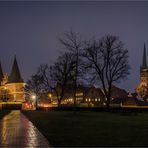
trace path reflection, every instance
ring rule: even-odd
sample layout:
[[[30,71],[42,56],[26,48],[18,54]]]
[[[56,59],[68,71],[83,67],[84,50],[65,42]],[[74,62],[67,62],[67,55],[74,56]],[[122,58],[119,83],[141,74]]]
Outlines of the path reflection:
[[[0,147],[4,146],[5,147],[20,147],[18,148],[27,147],[49,147],[48,141],[44,138],[44,137],[23,114],[20,113],[20,111],[12,111],[11,113],[6,116],[1,120],[0,121]]]

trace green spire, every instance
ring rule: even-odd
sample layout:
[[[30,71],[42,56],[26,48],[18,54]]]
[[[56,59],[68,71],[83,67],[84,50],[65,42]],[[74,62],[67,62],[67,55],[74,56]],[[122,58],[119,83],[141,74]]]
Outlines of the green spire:
[[[146,46],[144,42],[144,47],[143,56],[142,67],[140,68],[144,69],[147,69],[147,65],[146,54]]]

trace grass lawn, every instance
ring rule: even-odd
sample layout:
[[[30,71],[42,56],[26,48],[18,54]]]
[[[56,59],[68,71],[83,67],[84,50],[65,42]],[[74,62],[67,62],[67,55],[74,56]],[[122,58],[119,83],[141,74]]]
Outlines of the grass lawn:
[[[117,113],[97,112],[76,112],[76,113],[69,111],[51,111],[47,112],[39,111],[25,111],[23,112],[36,126],[47,138],[51,144],[51,145],[56,146],[112,146],[148,146],[148,113],[142,113],[126,115],[121,114]]]

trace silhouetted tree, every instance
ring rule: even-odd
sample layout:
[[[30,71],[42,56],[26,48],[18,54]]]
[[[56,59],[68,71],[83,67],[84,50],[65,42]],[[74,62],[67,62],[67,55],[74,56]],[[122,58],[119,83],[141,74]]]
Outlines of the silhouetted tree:
[[[90,71],[90,76],[92,76],[93,80],[98,83],[101,82],[105,97],[107,98],[106,105],[107,108],[109,108],[111,97],[111,88],[113,83],[115,82],[119,82],[121,79],[126,78],[129,73],[130,65],[129,67],[128,58],[128,50],[124,48],[124,46],[122,42],[120,41],[118,37],[110,35],[107,35],[102,38],[98,42],[94,39],[90,41],[85,42],[85,47],[83,53],[83,57],[85,57],[85,67],[87,70],[87,72]]]
[[[63,55],[58,57],[57,61],[50,67],[50,71],[51,83],[53,84],[53,88],[56,93],[58,102],[58,106],[62,105],[61,104],[61,102],[64,96],[65,91],[67,86],[70,81],[73,81],[74,75],[75,62],[74,59],[73,55],[70,53],[64,53]]]
[[[38,67],[37,74],[40,78],[42,83],[42,88],[44,91],[45,92],[49,92],[52,88],[51,80],[50,73],[50,66],[47,64],[42,64]]]
[[[27,82],[25,87],[26,95],[31,96],[29,95],[36,94],[38,98],[40,97],[43,91],[42,87],[43,81],[42,77],[39,76],[41,75],[36,74],[34,75],[31,76],[31,77]]]
[[[81,74],[81,57],[80,59],[81,51],[83,46],[80,35],[78,33],[74,32],[71,29],[70,31],[64,34],[63,38],[60,38],[60,41],[61,43],[65,48],[66,49],[74,56],[75,65],[74,78],[74,104],[76,104],[76,94],[78,82],[78,78]]]
[[[49,92],[52,88],[52,84],[50,82],[51,78],[50,80],[50,66],[49,66],[46,64],[41,64],[37,69],[36,75],[35,73],[32,77],[31,75],[31,79],[27,81],[25,88],[26,96],[28,96],[28,100],[29,99],[31,95],[36,94],[38,99],[40,99],[44,96],[46,98]]]

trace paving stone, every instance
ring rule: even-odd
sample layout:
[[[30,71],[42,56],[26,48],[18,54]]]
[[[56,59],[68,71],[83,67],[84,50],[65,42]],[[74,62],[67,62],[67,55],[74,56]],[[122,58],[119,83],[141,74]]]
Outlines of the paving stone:
[[[35,147],[42,148],[50,148],[52,147],[47,140],[39,131],[33,124],[33,123],[28,120],[19,110],[15,110],[17,111],[12,111],[2,119],[0,121],[0,147],[9,148],[37,148]]]

